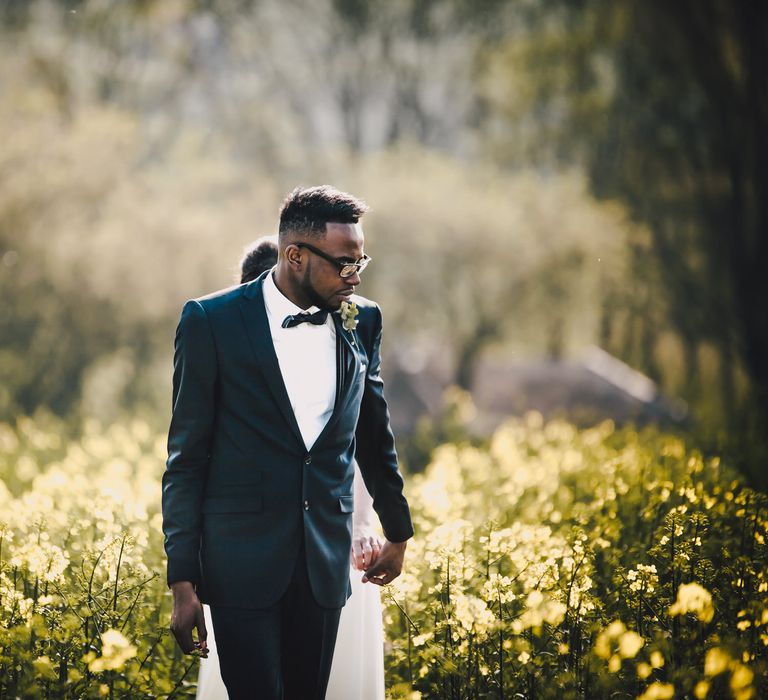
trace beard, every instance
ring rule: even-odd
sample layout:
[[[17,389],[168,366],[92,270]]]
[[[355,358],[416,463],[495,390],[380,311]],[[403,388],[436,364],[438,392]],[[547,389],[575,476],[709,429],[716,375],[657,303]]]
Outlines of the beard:
[[[335,305],[335,306],[326,299],[320,295],[312,284],[310,279],[311,265],[308,263],[300,283],[300,288],[302,292],[311,303],[315,306],[330,313],[337,311],[340,308],[341,302]]]

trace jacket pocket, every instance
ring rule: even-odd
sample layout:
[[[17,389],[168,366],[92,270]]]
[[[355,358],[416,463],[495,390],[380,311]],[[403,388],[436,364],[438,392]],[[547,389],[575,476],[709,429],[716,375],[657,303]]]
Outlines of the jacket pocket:
[[[217,496],[204,499],[201,509],[202,513],[206,514],[215,513],[241,513],[258,512],[262,510],[263,504],[262,494],[252,495],[237,497],[229,496],[223,497]]]
[[[354,510],[354,497],[351,495],[347,496],[339,496],[339,505],[341,512],[346,513],[352,513]]]

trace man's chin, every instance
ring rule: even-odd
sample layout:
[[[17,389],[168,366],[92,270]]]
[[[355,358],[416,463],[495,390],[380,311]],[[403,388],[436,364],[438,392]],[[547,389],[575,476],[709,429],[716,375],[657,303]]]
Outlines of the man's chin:
[[[325,301],[321,303],[316,303],[317,307],[329,313],[333,313],[339,311],[341,307],[341,300],[336,300],[339,298],[335,297],[329,300]]]
[[[351,301],[351,295],[340,294],[335,296],[330,299],[327,308],[328,311],[334,312],[340,310],[342,303]],[[334,304],[333,308],[330,307]]]

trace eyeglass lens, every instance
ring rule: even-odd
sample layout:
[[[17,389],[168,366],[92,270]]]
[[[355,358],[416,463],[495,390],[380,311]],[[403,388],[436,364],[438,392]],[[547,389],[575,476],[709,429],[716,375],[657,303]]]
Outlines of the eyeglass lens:
[[[341,268],[339,273],[341,277],[348,277],[352,275],[356,272],[362,272],[366,267],[369,261],[369,258],[364,258],[359,262],[346,264]]]

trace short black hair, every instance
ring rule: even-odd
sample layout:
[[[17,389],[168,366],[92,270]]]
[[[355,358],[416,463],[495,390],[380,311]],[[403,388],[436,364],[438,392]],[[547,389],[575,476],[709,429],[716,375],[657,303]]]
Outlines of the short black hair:
[[[273,236],[264,236],[250,244],[245,250],[239,265],[240,279],[241,284],[252,281],[265,271],[272,268],[276,264],[278,256],[278,248]]]
[[[326,225],[330,223],[353,224],[370,209],[364,201],[328,185],[323,185],[308,188],[299,187],[293,190],[285,199],[280,210],[279,234],[281,238],[290,233],[309,237],[322,238],[326,232]]]

